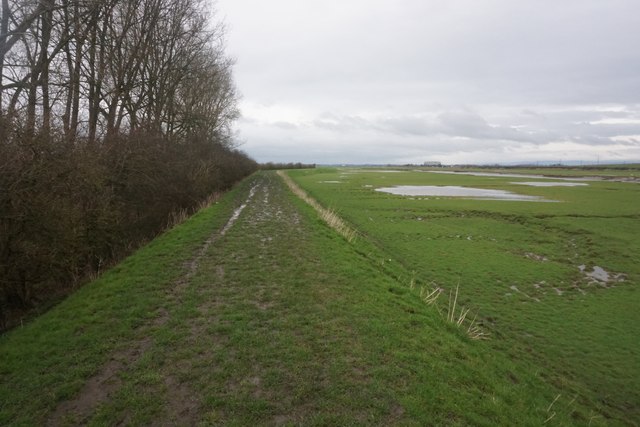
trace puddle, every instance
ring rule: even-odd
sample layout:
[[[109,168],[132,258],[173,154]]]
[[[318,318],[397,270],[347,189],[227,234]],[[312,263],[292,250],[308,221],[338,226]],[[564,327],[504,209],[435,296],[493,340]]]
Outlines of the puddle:
[[[510,286],[510,289],[516,293],[524,296],[527,297],[527,298],[537,302],[540,302],[539,298],[533,297],[522,291],[515,285],[511,285],[513,286]]]
[[[529,252],[528,252],[523,255],[527,258],[535,261],[544,262],[548,261],[548,258],[544,256]]]
[[[394,170],[374,169],[361,169],[353,172],[351,173],[401,173],[406,171]]]
[[[610,276],[608,272],[602,268],[598,266],[594,266],[592,272],[590,273],[585,272],[586,267],[582,264],[579,268],[583,273],[584,271],[586,276],[587,276],[593,279],[604,282],[608,282],[610,280]]]
[[[624,282],[626,276],[622,273],[612,274],[608,272],[601,267],[597,266],[594,266],[591,272],[588,272],[585,265],[581,265],[577,267],[586,277],[590,279],[594,282],[602,284],[606,284],[612,282]]]
[[[375,191],[404,196],[439,196],[460,197],[469,199],[492,200],[523,201],[534,201],[547,202],[551,200],[546,200],[539,196],[523,195],[503,190],[493,190],[469,187],[451,186],[397,186],[393,187],[385,187],[376,189]]]
[[[533,181],[531,182],[511,182],[511,184],[524,185],[536,187],[570,187],[585,186],[590,185],[586,183],[568,182],[561,182],[539,181],[537,182]]]
[[[243,210],[245,209],[248,203],[254,196],[259,185],[258,183],[251,188],[246,200],[243,204],[236,208],[228,221],[220,232],[221,236],[225,235],[227,231],[231,228],[238,219]]]

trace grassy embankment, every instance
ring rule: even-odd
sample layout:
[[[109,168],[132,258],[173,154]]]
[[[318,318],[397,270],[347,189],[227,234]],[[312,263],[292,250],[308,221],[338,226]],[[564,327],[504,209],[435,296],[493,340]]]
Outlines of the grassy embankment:
[[[640,354],[639,350],[640,296],[637,287],[640,276],[640,184],[607,181],[591,182],[581,187],[531,187],[512,183],[519,181],[545,181],[529,178],[483,177],[412,172],[385,173],[372,170],[325,170],[289,173],[315,198],[334,209],[371,241],[407,270],[414,270],[419,283],[433,282],[444,289],[442,305],[446,308],[448,291],[460,284],[461,303],[473,309],[493,337],[487,344],[497,354],[506,354],[517,363],[536,365],[539,369],[539,376],[561,394],[557,403],[581,402],[594,410],[592,422],[636,424],[640,421]],[[405,197],[376,192],[374,188],[395,185],[453,185],[508,190],[522,194],[543,196],[561,203],[467,200],[443,197]],[[581,264],[588,273],[597,265],[613,274],[623,274],[624,281],[594,284],[578,269]]]
[[[36,425],[41,423],[58,402],[70,399],[80,390],[86,380],[98,372],[101,366],[110,361],[114,355],[125,352],[159,332],[156,326],[175,302],[171,300],[172,290],[185,272],[185,263],[192,259],[198,248],[208,236],[223,225],[246,190],[246,182],[212,208],[197,213],[190,220],[156,239],[91,283],[78,290],[63,302],[24,327],[15,329],[0,337],[0,424]]]
[[[334,193],[340,208],[361,230],[363,236],[351,244],[320,221],[314,210],[292,195],[274,173],[257,173],[212,208],[208,208],[156,240],[34,322],[0,337],[0,424],[86,423],[90,425],[174,423],[236,425],[263,424],[498,425],[603,424],[599,414],[607,408],[584,393],[573,399],[557,366],[545,369],[544,362],[555,358],[544,350],[540,361],[532,344],[516,337],[522,324],[516,320],[524,305],[517,295],[510,303],[513,307],[500,314],[505,304],[499,301],[485,307],[482,291],[472,292],[464,276],[461,281],[462,304],[472,304],[484,318],[496,311],[491,341],[472,341],[465,332],[444,320],[434,307],[422,302],[416,292],[421,282],[440,278],[432,267],[444,258],[430,253],[414,254],[415,264],[404,245],[387,246],[392,234],[376,234],[357,219],[374,222],[387,215],[401,215],[409,220],[414,211],[392,208],[388,197],[365,191],[359,195],[376,202],[368,208],[339,199],[345,195],[357,196],[363,187],[357,184]],[[325,176],[300,174],[296,176],[325,203],[328,199],[323,186],[314,184]],[[219,233],[235,207],[247,203],[237,222],[223,233]],[[213,243],[199,256],[204,240],[214,235]],[[92,385],[109,392],[91,396]],[[380,212],[373,221],[368,218],[370,208]],[[443,272],[456,261],[444,259]],[[592,295],[616,295],[610,290]],[[387,200],[387,210],[376,203]],[[518,239],[519,233],[504,240]]]

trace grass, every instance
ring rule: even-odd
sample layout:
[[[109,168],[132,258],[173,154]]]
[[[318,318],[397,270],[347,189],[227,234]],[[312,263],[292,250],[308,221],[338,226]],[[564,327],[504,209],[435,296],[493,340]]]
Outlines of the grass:
[[[586,187],[527,187],[511,183],[530,179],[435,174],[407,171],[384,173],[377,170],[320,169],[289,173],[310,195],[324,205],[336,206],[341,217],[358,230],[361,240],[369,241],[389,259],[411,272],[416,284],[433,283],[444,291],[442,298],[453,303],[458,282],[461,290],[457,302],[478,314],[477,322],[492,335],[486,343],[495,354],[506,354],[519,363],[537,366],[546,382],[561,394],[558,402],[575,400],[585,403],[594,413],[585,415],[586,422],[633,424],[640,420],[640,409],[634,402],[640,401],[640,358],[637,347],[640,337],[638,329],[640,296],[637,289],[640,269],[636,261],[640,252],[640,188],[637,184],[608,181],[592,182]],[[375,192],[373,188],[394,185],[456,185],[505,190],[557,200],[562,203],[507,202],[396,196]],[[613,273],[625,273],[626,280],[609,288],[588,284],[578,265],[600,266]],[[557,415],[548,422],[558,423]]]
[[[607,363],[600,371],[635,373],[632,366],[617,367],[613,363],[634,361],[635,346],[619,347],[621,354],[602,351],[604,338],[629,344],[638,332],[628,327],[618,330],[626,320],[635,319],[635,299],[616,296],[626,286],[588,295],[599,304],[544,304],[549,313],[574,321],[596,319],[616,301],[626,301],[627,307],[617,307],[629,316],[606,325],[627,336],[584,337],[584,343],[598,342],[594,358],[572,354],[583,350],[575,336],[563,347],[551,347],[545,333],[519,337],[526,321],[535,320],[537,328],[553,337],[577,334],[551,322],[545,326],[533,303],[491,298],[492,287],[483,287],[459,270],[440,272],[438,250],[425,251],[432,243],[415,228],[417,209],[351,182],[328,191],[316,182],[342,173],[334,169],[313,172],[290,173],[321,206],[336,206],[339,214],[363,236],[350,243],[326,224],[313,208],[293,194],[277,174],[263,171],[211,206],[171,230],[34,322],[0,337],[0,424],[40,425],[52,420],[59,406],[75,399],[90,379],[123,354],[131,356],[105,385],[112,391],[82,415],[66,412],[58,423],[97,425],[152,425],[166,423],[193,425],[524,425],[597,425],[634,422],[633,408],[624,416],[612,407],[619,394],[609,394],[610,403],[596,400],[591,387],[569,369],[575,362]],[[457,303],[446,301],[453,324],[420,297],[420,289],[439,287],[445,297],[460,282]],[[461,306],[471,310],[491,333],[491,340],[474,340],[457,324]],[[441,223],[443,236],[459,232],[460,224],[445,222],[449,213],[433,212],[430,218]],[[413,226],[388,230],[380,226],[381,219],[410,222]],[[247,204],[232,227],[218,234],[235,208]],[[631,381],[620,377],[621,392],[634,399]],[[483,225],[482,216],[474,219],[474,226],[495,229],[500,219]],[[198,259],[202,244],[213,232],[216,237]],[[498,246],[506,248],[527,232],[520,232]],[[539,252],[554,246],[540,235]],[[502,212],[510,218],[521,218],[526,214]],[[503,266],[521,255],[516,249]],[[196,256],[197,268],[190,270]]]

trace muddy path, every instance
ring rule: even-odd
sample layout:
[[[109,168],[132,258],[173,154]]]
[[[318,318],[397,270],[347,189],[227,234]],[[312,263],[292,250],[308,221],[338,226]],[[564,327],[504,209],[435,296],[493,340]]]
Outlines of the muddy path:
[[[364,421],[368,416],[368,401],[380,399],[382,391],[363,388],[370,380],[367,367],[357,364],[365,347],[358,339],[349,320],[338,318],[331,311],[332,304],[350,304],[340,293],[340,283],[326,271],[325,262],[314,248],[314,227],[318,227],[314,212],[301,213],[299,204],[276,174],[261,174],[254,178],[249,190],[224,226],[214,232],[185,265],[183,274],[166,293],[166,302],[152,322],[141,327],[140,339],[111,355],[108,360],[85,384],[77,394],[59,404],[46,418],[49,426],[102,424],[183,425],[241,423],[282,424],[299,423],[312,417],[326,417],[332,413],[327,406],[338,405],[345,419]],[[403,411],[393,402],[385,410],[389,417],[398,417]],[[321,226],[322,232],[333,237],[334,231]],[[337,244],[345,243],[337,236]]]
[[[149,324],[141,326],[141,338],[110,355],[109,359],[94,375],[87,379],[81,390],[70,399],[60,402],[52,413],[48,415],[46,425],[53,426],[87,424],[100,406],[104,405],[123,389],[124,383],[122,377],[134,369],[136,365],[147,353],[153,346],[154,340],[151,334],[161,328],[165,327],[171,318],[171,314],[164,308],[160,307],[154,320]],[[180,304],[185,291],[194,276],[198,271],[201,261],[205,257],[210,246],[214,244],[232,228],[242,212],[252,200],[260,184],[256,181],[250,189],[244,202],[237,207],[222,228],[218,229],[208,237],[190,260],[183,265],[184,273],[172,285],[166,292],[166,298],[174,307]],[[177,395],[175,400],[169,406],[177,416],[183,417],[190,408]],[[173,378],[165,378],[170,390],[179,390],[173,383]]]

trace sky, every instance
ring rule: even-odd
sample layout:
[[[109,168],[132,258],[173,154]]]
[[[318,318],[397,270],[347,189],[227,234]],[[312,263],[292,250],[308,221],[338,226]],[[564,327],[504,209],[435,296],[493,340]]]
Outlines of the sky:
[[[236,59],[234,75],[239,94],[241,115],[235,128],[241,149],[260,162],[296,162],[326,164],[399,164],[437,161],[447,164],[478,164],[582,161],[586,163],[640,161],[640,0],[216,0],[216,18],[226,25],[227,54]]]

